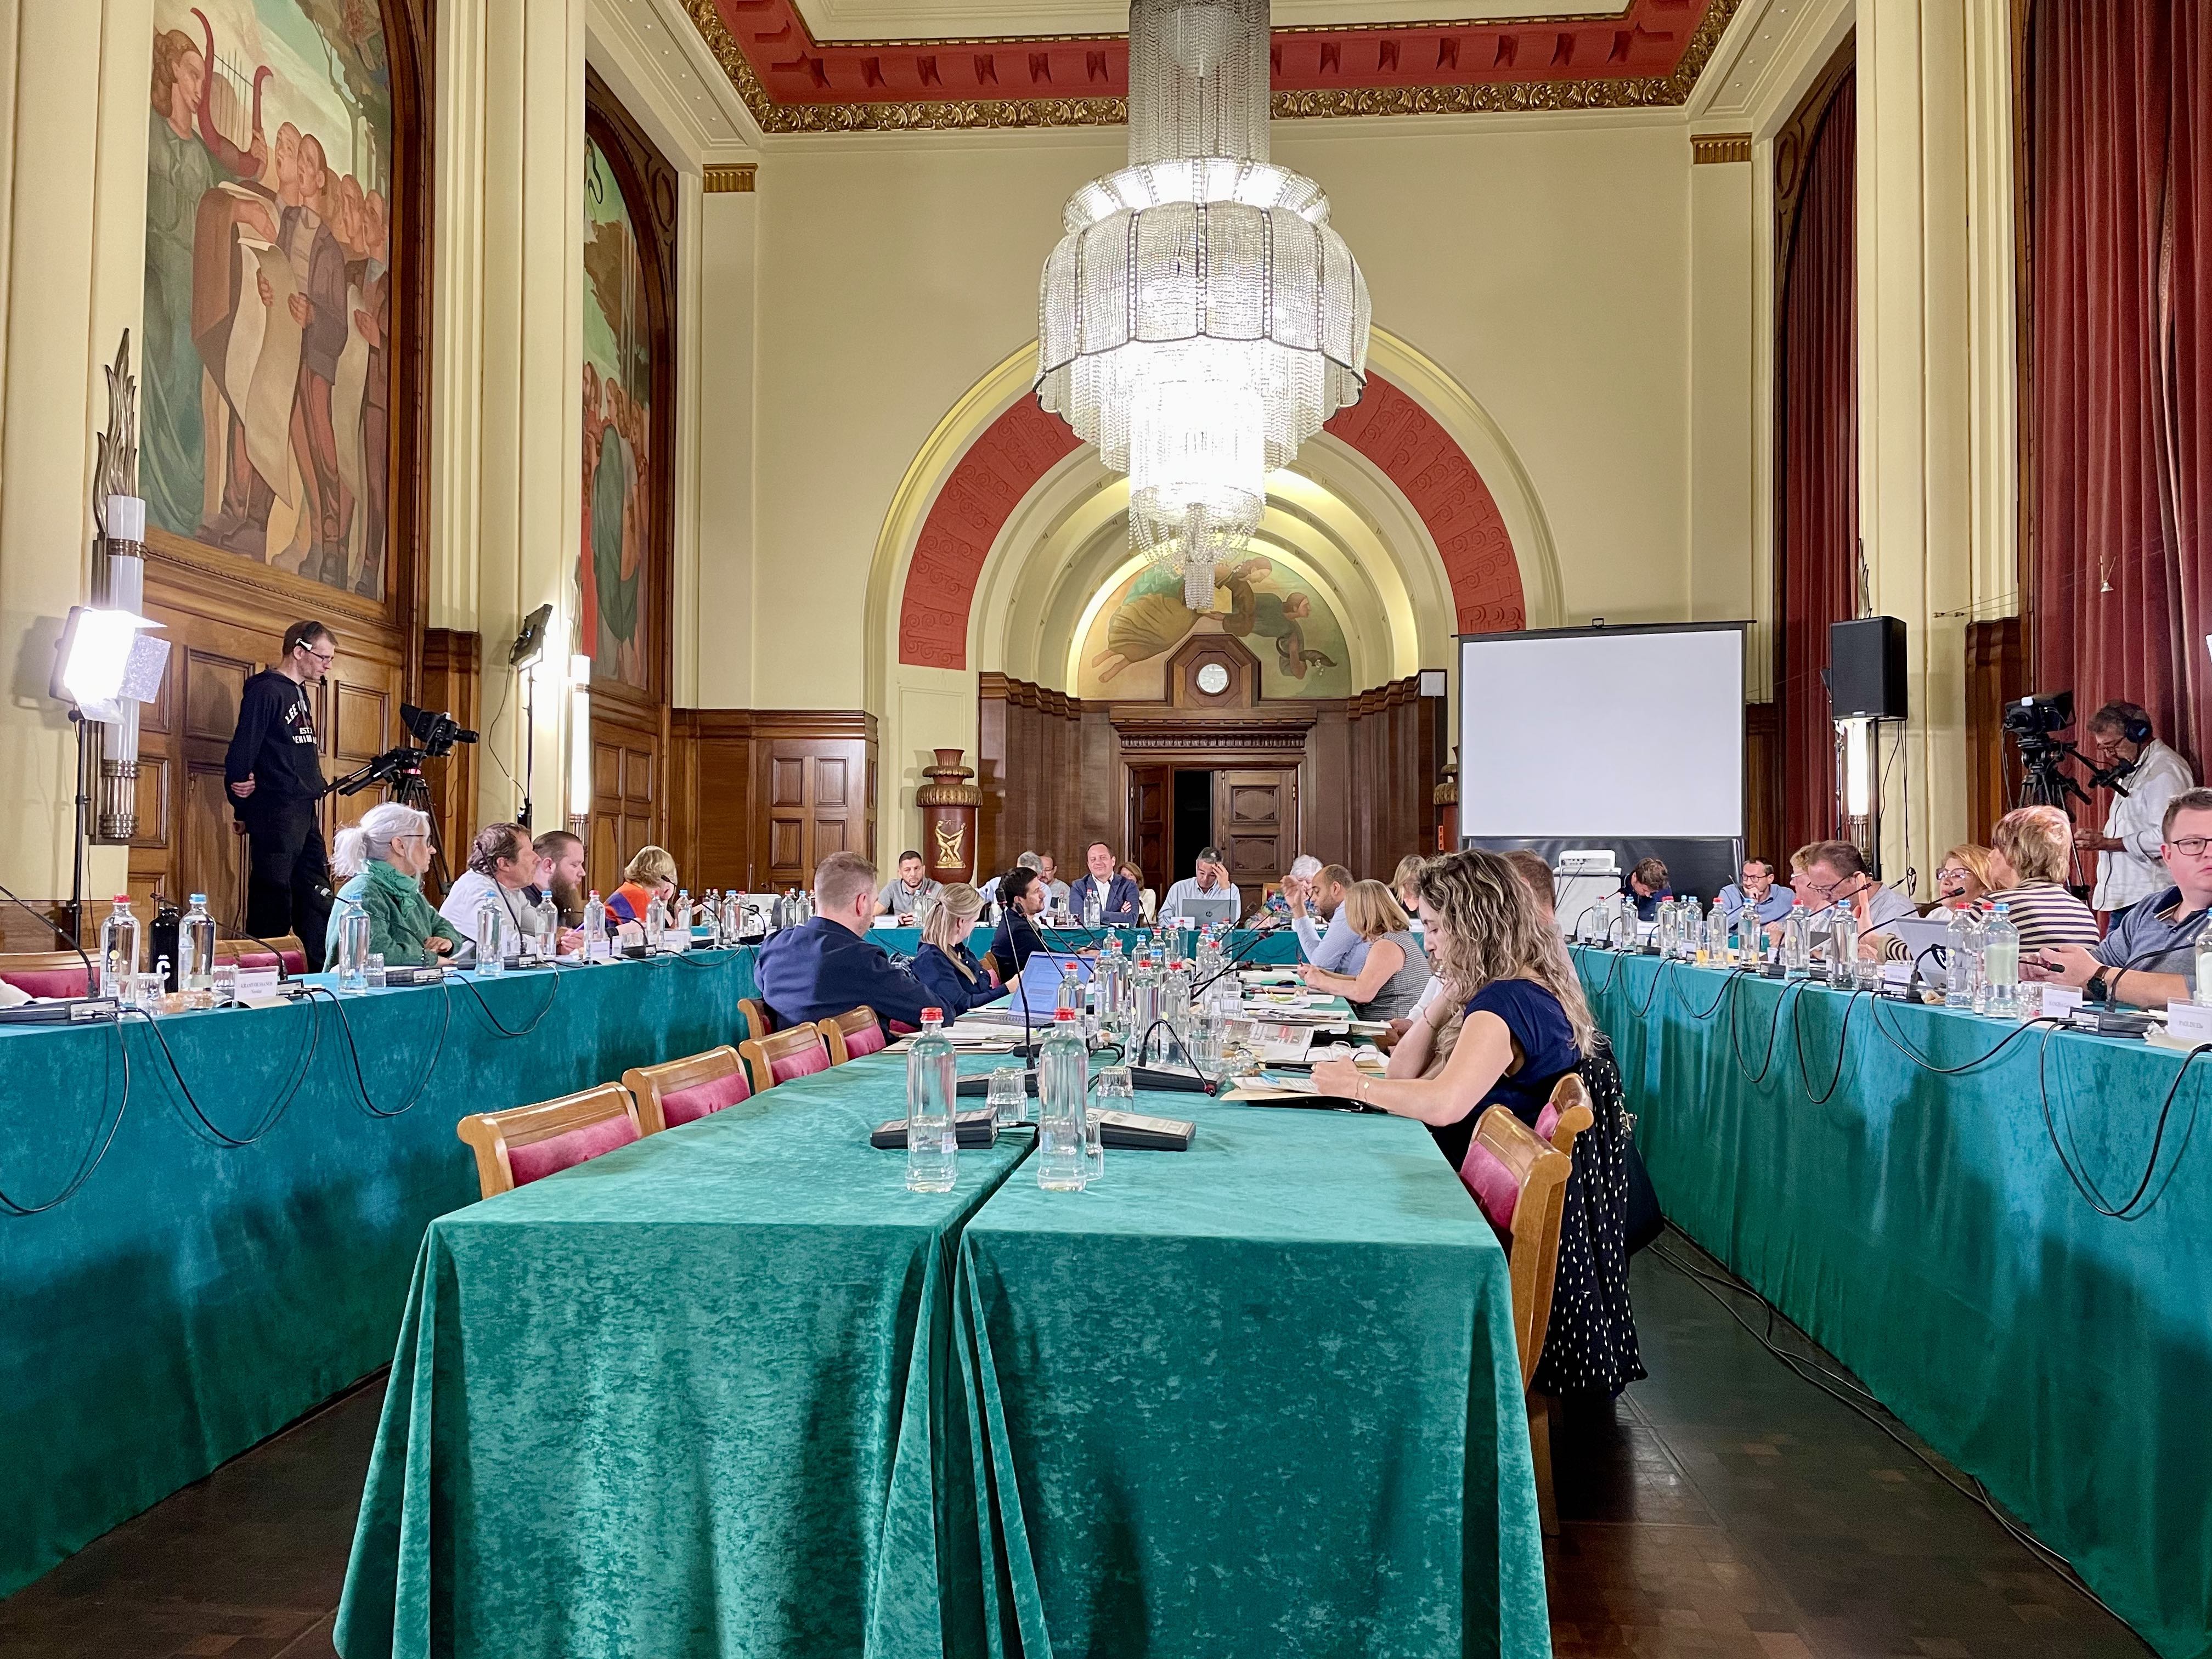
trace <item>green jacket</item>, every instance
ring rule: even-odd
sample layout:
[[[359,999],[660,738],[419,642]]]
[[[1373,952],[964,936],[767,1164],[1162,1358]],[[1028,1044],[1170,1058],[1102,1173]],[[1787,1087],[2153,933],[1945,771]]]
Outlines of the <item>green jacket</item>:
[[[326,955],[334,969],[338,958],[340,925],[352,902],[365,910],[370,920],[370,952],[381,954],[389,967],[426,965],[435,959],[426,949],[425,941],[434,935],[461,945],[461,936],[430,904],[420,889],[419,878],[407,877],[386,860],[374,860],[338,890],[327,928]]]

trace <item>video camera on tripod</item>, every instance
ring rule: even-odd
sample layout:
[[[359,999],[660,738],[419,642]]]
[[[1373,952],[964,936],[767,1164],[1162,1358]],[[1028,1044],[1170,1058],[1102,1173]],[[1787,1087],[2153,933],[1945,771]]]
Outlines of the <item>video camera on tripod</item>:
[[[2074,722],[2074,698],[2071,691],[2026,696],[2006,705],[2002,723],[2019,750],[2023,769],[2022,805],[2050,805],[2063,809],[2069,797],[2093,805],[2092,797],[2071,775],[2062,769],[2067,759],[2079,761],[2087,770],[2091,786],[2127,793],[2120,781],[2132,768],[2127,765],[2110,769],[2100,769],[2070,741],[2057,736]]]
[[[403,702],[400,708],[402,723],[413,743],[392,747],[331,785],[332,793],[348,796],[379,784],[389,786],[398,798],[404,799],[410,788],[421,787],[421,767],[423,761],[447,757],[458,743],[475,744],[479,732],[461,727],[449,713],[428,711]]]

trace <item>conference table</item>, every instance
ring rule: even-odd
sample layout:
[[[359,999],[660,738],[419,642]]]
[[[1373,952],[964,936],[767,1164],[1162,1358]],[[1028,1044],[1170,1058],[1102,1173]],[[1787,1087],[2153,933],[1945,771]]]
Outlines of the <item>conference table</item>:
[[[869,1055],[432,1223],[409,1295],[337,1635],[343,1655],[865,1654],[880,1659],[977,1655],[1540,1655],[1549,1650],[1540,1549],[1504,1252],[1420,1126],[1401,1120],[1140,1092],[1136,1109],[1196,1123],[1187,1152],[1109,1152],[1103,1180],[1081,1194],[1038,1188],[1025,1126],[963,1154],[951,1194],[908,1193],[902,1153],[871,1148],[868,1129],[903,1112],[904,1057]]]
[[[1578,972],[1619,1058],[1638,1142],[1666,1214],[1847,1365],[1901,1419],[2071,1562],[2100,1596],[2168,1659],[2202,1659],[2212,1644],[2212,1437],[2203,1412],[2212,1384],[2212,1178],[2208,1178],[2205,1062],[2170,1048],[1712,969],[1578,947]]]

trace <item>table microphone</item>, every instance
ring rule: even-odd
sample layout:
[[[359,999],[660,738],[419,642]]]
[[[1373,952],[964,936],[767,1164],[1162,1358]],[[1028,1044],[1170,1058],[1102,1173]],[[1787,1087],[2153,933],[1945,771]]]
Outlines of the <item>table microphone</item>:
[[[85,994],[88,999],[99,995],[100,981],[89,956],[83,949],[80,941],[61,928],[56,923],[3,886],[0,886],[0,896],[15,904],[42,925],[68,948],[75,951],[83,963],[87,975]]]

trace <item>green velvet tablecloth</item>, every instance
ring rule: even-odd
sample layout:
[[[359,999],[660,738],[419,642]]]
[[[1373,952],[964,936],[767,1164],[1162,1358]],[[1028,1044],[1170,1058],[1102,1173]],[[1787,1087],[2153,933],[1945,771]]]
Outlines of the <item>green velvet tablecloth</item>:
[[[2141,1042],[2064,1035],[1939,1010],[1584,950],[1577,965],[1620,1056],[1642,1148],[1666,1213],[1850,1366],[1904,1420],[2060,1553],[2166,1659],[2200,1659],[2212,1646],[2212,1166],[2204,1124],[2205,1060],[2180,1079],[2161,1145],[2158,1123],[2184,1057]],[[2151,1171],[2133,1220],[2100,1215],[2075,1184],[2078,1176],[2118,1210]]]
[[[453,1134],[458,1119],[617,1079],[623,1068],[735,1040],[737,999],[753,991],[750,951],[595,967],[367,994],[312,1006],[180,1015],[102,1028],[0,1029],[0,1191],[29,1206],[60,1193],[113,1126],[112,1143],[76,1194],[40,1215],[0,1214],[0,1594],[13,1589],[389,1360],[411,1268],[430,1218],[476,1199],[473,1159]]]
[[[905,1154],[870,1148],[867,1132],[904,1110],[904,1059],[884,1054],[780,1085],[750,1101],[438,1220],[425,1238],[407,1306],[336,1635],[344,1659],[404,1656],[872,1655],[891,1659],[974,1653],[979,1632],[973,1517],[960,1518],[946,1464],[965,1466],[964,1412],[945,1400],[953,1237],[1029,1147],[1024,1131],[962,1155],[954,1192],[917,1195],[904,1189]]]
[[[973,1375],[994,1655],[1206,1659],[1502,1654],[1534,1659],[1550,1651],[1540,1544],[1504,1254],[1424,1127],[1407,1120],[1203,1102],[1199,1097],[1144,1094],[1138,1109],[1198,1121],[1189,1152],[1109,1152],[1104,1181],[1082,1194],[1045,1193],[1024,1175],[1007,1182],[961,1239],[963,1360]]]

